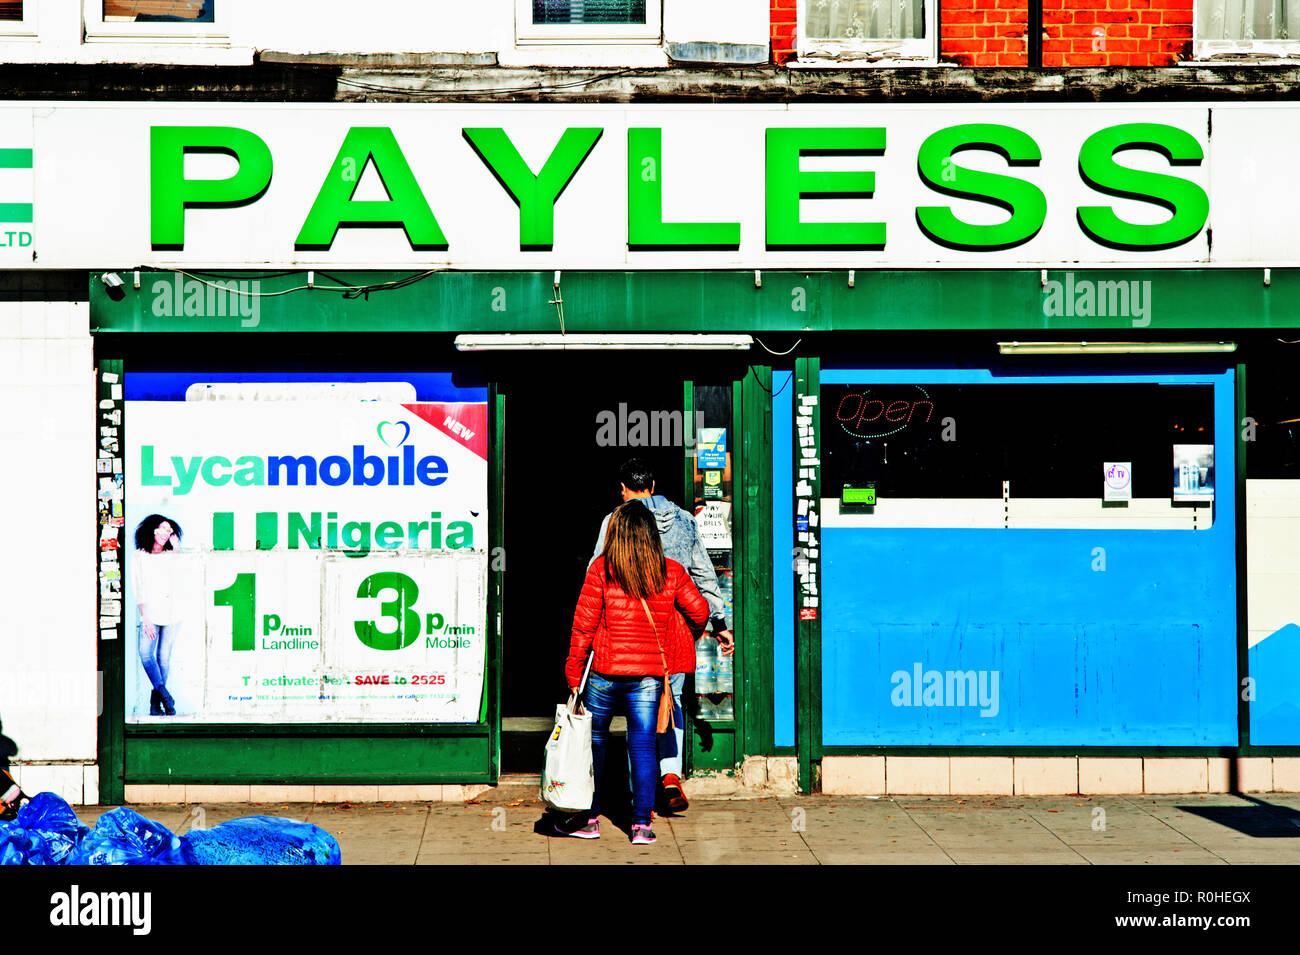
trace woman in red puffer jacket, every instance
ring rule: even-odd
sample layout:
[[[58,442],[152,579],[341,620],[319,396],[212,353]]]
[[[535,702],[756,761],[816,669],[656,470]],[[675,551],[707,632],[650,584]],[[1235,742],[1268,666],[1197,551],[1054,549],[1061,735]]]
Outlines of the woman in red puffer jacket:
[[[589,567],[575,613],[565,674],[570,688],[578,688],[589,652],[595,654],[582,702],[592,715],[592,747],[595,794],[586,827],[561,833],[586,838],[598,838],[601,788],[610,721],[616,710],[625,711],[633,791],[632,842],[640,844],[656,840],[650,826],[658,775],[656,720],[665,675],[694,670],[693,629],[697,635],[709,620],[709,607],[680,563],[665,558],[652,513],[637,500],[620,506],[610,517],[604,553]]]

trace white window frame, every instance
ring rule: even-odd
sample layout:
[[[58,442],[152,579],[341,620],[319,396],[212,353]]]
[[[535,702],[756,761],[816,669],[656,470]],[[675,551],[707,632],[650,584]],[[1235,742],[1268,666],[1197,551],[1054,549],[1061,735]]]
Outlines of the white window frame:
[[[1206,0],[1193,0],[1193,40],[1192,53],[1194,62],[1230,61],[1235,58],[1254,58],[1262,54],[1272,58],[1268,62],[1297,62],[1300,58],[1300,37],[1282,40],[1276,39],[1207,39],[1200,36],[1200,15]]]
[[[20,40],[28,38],[34,39],[38,38],[38,0],[24,0],[23,7],[23,18],[19,20],[0,20],[0,41]]]
[[[660,44],[662,37],[662,0],[646,0],[646,24],[534,24],[532,20],[533,0],[515,0],[516,45],[533,45]]]
[[[85,41],[89,43],[108,41],[116,43],[131,42],[157,43],[182,42],[228,44],[231,0],[216,0],[213,23],[155,22],[131,22],[105,21],[103,14],[103,0],[83,0],[84,31]]]
[[[938,55],[937,0],[923,0],[924,37],[911,39],[867,39],[843,41],[808,37],[805,32],[805,12],[808,0],[797,0],[796,7],[797,22],[796,55],[799,60],[825,61],[821,65],[895,65],[901,62],[923,65],[936,63]]]

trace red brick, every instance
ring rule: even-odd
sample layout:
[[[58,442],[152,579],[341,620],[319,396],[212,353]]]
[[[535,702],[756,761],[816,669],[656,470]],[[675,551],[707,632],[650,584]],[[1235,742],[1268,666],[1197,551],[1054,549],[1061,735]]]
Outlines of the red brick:
[[[973,56],[973,65],[976,67],[989,67],[997,65],[997,58],[996,54],[984,53],[980,53]]]
[[[1187,24],[1189,27],[1193,21],[1193,13],[1191,9],[1181,10],[1171,10],[1162,11],[1162,22],[1166,24]]]
[[[1191,32],[1189,28],[1176,25],[1171,26],[1160,26],[1152,27],[1149,35],[1153,38],[1170,38],[1181,39],[1190,38]]]
[[[953,38],[969,38],[975,36],[975,32],[979,27],[969,24],[950,25],[944,22],[941,26],[941,40]]]
[[[1026,8],[1027,0],[996,0],[996,8],[1009,9],[1017,8],[1022,9]]]
[[[1144,39],[1150,37],[1151,33],[1151,27],[1146,25],[1133,24],[1128,26],[1127,31],[1127,36],[1135,38]]]
[[[988,23],[1003,23],[1008,22],[1008,14],[1004,11],[989,11],[984,16],[984,21]]]
[[[1105,42],[1104,48],[1106,52],[1114,54],[1121,53],[1132,54],[1138,52],[1137,41],[1124,38],[1107,38]]]
[[[1104,53],[1095,52],[1081,53],[1076,52],[1067,57],[1065,66],[1072,67],[1103,66],[1107,65],[1106,56]]]
[[[1007,41],[1003,39],[989,39],[985,41],[987,52],[996,53],[1003,53],[1007,52]]]
[[[941,46],[941,51],[944,56],[963,54],[972,54],[984,52],[984,45],[983,40],[971,39],[945,41]]]
[[[997,25],[992,28],[996,31],[993,35],[1003,37],[1023,37],[1026,32],[1025,26],[1021,24],[1008,24],[1004,25]]]
[[[967,23],[976,24],[985,22],[986,16],[985,11],[969,10],[959,10],[943,14],[943,22],[956,24],[959,23]]]
[[[779,11],[792,10],[796,10],[796,0],[770,0],[770,11],[774,14]]]

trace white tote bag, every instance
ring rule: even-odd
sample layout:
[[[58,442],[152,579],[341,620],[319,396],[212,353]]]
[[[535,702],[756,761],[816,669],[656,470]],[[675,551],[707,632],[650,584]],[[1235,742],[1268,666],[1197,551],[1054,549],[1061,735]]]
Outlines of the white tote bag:
[[[555,809],[568,812],[575,812],[590,809],[594,794],[594,780],[591,744],[591,716],[581,704],[581,694],[591,667],[593,653],[588,660],[582,682],[566,704],[557,704],[555,727],[547,742],[539,798]]]

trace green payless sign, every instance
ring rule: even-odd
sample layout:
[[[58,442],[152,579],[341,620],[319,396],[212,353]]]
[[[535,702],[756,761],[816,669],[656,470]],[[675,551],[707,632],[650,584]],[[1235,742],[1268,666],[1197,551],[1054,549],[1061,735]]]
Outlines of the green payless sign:
[[[763,250],[886,250],[892,230],[904,226],[872,214],[872,203],[863,203],[855,218],[828,220],[811,207],[818,201],[869,200],[903,185],[869,168],[818,168],[818,157],[880,158],[905,149],[925,199],[910,208],[916,229],[937,248],[972,252],[1013,250],[1038,237],[1049,217],[1048,181],[1061,193],[1064,182],[1039,175],[1045,162],[1044,144],[1027,129],[1006,123],[962,122],[929,130],[917,147],[893,144],[889,124],[765,127],[761,155],[727,155],[724,166],[762,175]],[[1070,209],[1083,236],[1104,249],[1138,252],[1171,249],[1194,240],[1208,221],[1209,197],[1189,174],[1202,164],[1206,154],[1196,136],[1173,124],[1145,121],[1108,124],[1091,132],[1068,158],[1056,149],[1050,165],[1069,170],[1089,192]],[[468,183],[420,180],[392,126],[347,126],[296,233],[280,254],[331,250],[342,228],[399,229],[411,251],[449,251],[474,237],[444,230],[435,208]],[[150,131],[150,243],[155,250],[187,248],[187,209],[236,208],[258,202],[271,188],[277,164],[270,144],[254,130],[233,126],[153,126]],[[503,126],[462,126],[456,142],[439,143],[439,149],[459,149],[475,156],[517,210],[516,223],[484,223],[493,230],[516,229],[519,251],[552,251],[556,246],[556,205],[608,133],[604,126],[554,126],[548,131],[554,143],[542,162],[531,164]],[[662,127],[634,125],[621,130],[626,165],[621,197],[626,209],[626,248],[630,251],[739,250],[745,237],[742,221],[667,220],[667,182],[700,177],[700,155],[674,164],[665,161]],[[222,151],[235,159],[235,171],[222,179],[187,175],[187,155]],[[387,198],[356,197],[365,171],[372,169]],[[1164,172],[1125,163],[1134,153],[1160,158]],[[1118,208],[1115,199],[1147,208],[1147,215]],[[999,172],[987,168],[990,157],[1002,164]],[[974,205],[996,217],[967,212]]]

